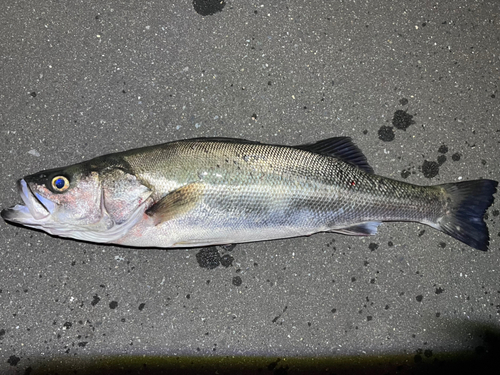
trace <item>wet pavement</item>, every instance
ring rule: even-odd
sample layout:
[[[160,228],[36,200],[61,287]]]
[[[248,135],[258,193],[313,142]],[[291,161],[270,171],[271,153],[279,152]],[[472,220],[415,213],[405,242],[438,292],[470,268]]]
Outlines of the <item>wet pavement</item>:
[[[292,145],[335,136],[350,136],[363,151],[377,174],[423,185],[483,178],[499,180],[500,137],[498,1],[401,2],[301,1],[193,1],[82,2],[14,1],[3,7],[0,47],[2,64],[0,104],[0,209],[21,202],[15,188],[16,179],[40,170],[67,165],[107,153],[184,138],[221,136]],[[490,251],[479,252],[425,225],[410,223],[384,223],[374,237],[352,237],[326,233],[300,238],[188,250],[137,249],[77,242],[0,222],[0,374],[161,373],[165,371],[274,373],[427,372],[433,369],[476,369],[496,361],[500,340],[500,204],[497,198],[485,217],[491,234]]]

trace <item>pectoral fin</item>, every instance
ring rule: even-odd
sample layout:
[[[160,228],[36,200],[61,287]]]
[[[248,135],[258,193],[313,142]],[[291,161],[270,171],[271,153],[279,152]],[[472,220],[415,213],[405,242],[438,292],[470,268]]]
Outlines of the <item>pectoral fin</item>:
[[[202,184],[198,183],[192,183],[177,189],[169,193],[157,202],[146,211],[146,214],[153,218],[155,226],[186,213],[195,207],[201,200],[204,188]]]

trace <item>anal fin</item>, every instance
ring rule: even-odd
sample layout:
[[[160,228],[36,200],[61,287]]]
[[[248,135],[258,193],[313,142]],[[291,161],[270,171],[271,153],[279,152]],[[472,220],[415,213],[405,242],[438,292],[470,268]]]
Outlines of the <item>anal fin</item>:
[[[354,225],[348,227],[330,230],[330,232],[333,232],[342,234],[347,235],[361,236],[376,235],[378,227],[381,223],[376,221],[369,221],[371,222],[366,222]]]
[[[158,201],[146,211],[147,215],[153,218],[155,226],[181,215],[184,214],[194,208],[201,199],[203,195],[204,186],[199,183],[192,183],[177,189],[169,193]]]
[[[227,238],[206,238],[202,239],[195,239],[185,240],[177,242],[172,245],[174,247],[197,247],[212,246],[221,245],[219,246],[228,245],[234,243],[233,241]]]

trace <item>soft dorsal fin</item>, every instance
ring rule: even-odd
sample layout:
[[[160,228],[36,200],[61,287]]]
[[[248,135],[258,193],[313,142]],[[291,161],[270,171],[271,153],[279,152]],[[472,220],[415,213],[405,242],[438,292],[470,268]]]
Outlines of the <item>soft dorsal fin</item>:
[[[293,147],[295,148],[319,154],[337,158],[345,162],[356,166],[368,173],[375,173],[368,163],[366,158],[362,152],[352,141],[350,137],[333,137],[313,143],[295,146]]]

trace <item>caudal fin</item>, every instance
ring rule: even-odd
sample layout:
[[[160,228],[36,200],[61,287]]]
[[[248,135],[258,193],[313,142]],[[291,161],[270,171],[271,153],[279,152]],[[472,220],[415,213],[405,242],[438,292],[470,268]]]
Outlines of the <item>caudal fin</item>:
[[[446,192],[449,199],[449,205],[447,214],[438,220],[436,228],[466,244],[476,249],[486,251],[489,244],[489,235],[487,226],[483,219],[484,214],[493,201],[493,194],[495,194],[498,182],[493,180],[483,179],[456,183],[452,183],[440,185]]]

